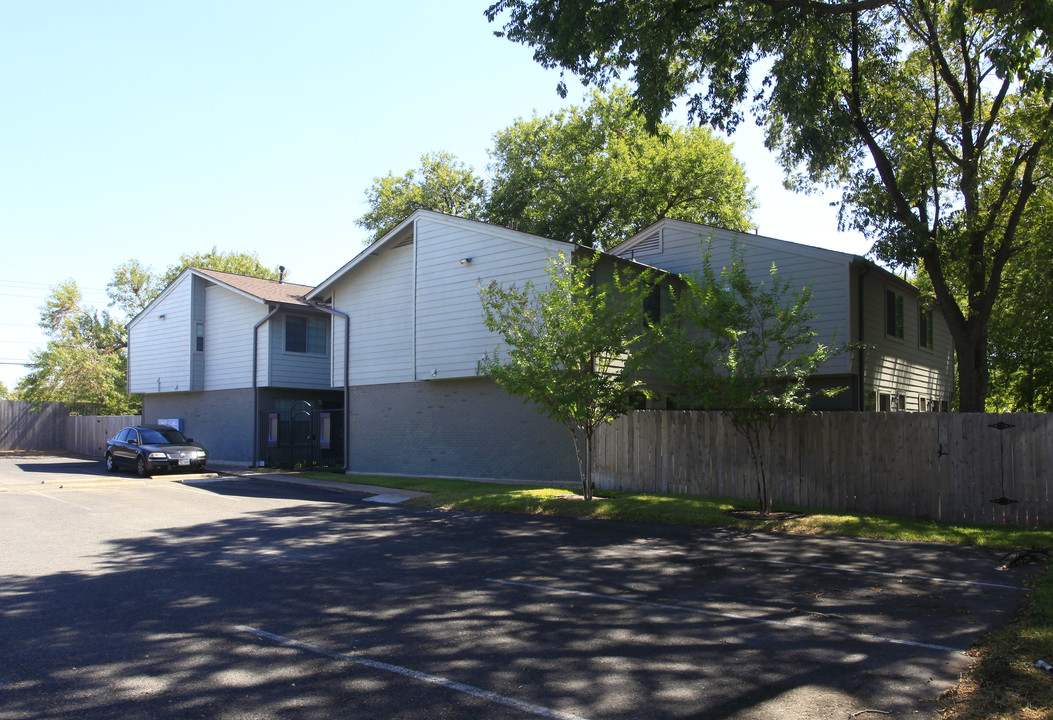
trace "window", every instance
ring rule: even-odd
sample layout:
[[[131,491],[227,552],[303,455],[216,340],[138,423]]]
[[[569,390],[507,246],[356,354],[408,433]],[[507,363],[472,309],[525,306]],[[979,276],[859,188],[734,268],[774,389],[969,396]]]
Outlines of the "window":
[[[897,394],[879,393],[879,410],[883,412],[898,411],[904,411],[906,408],[906,394]]]
[[[904,338],[904,299],[902,295],[890,289],[886,289],[886,335],[899,338]]]
[[[204,341],[204,327],[203,323],[198,322],[200,323],[196,323],[196,346],[195,344],[196,351],[203,351]]]
[[[268,447],[275,447],[278,445],[279,427],[279,414],[273,412],[267,414],[267,441]]]
[[[285,352],[316,354],[326,354],[326,318],[295,316],[287,316],[285,320]]]
[[[320,420],[319,435],[319,445],[320,449],[330,449],[331,445],[331,413],[325,412],[319,415]]]
[[[868,411],[877,411],[877,395],[876,391],[866,391],[864,394],[864,405],[863,410]]]
[[[919,313],[919,343],[921,347],[931,349],[934,347],[933,331],[933,310],[928,308],[920,308]]]
[[[661,318],[661,288],[656,285],[644,299],[643,304],[644,319],[653,323],[658,323]]]

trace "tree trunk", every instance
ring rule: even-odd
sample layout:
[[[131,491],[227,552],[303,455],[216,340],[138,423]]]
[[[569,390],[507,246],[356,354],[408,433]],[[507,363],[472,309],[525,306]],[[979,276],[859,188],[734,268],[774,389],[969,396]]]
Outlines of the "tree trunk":
[[[984,412],[986,408],[986,399],[990,372],[988,363],[986,333],[954,333],[959,395],[959,412]]]
[[[584,500],[593,500],[592,460],[592,433],[586,435],[585,454],[585,475],[583,491]]]
[[[588,487],[590,480],[590,469],[588,463],[588,459],[591,442],[586,434],[586,457],[583,461],[580,441],[577,433],[573,428],[567,425],[573,440],[577,462],[579,469],[579,477],[582,483],[583,495],[584,499],[589,499],[588,491]]]

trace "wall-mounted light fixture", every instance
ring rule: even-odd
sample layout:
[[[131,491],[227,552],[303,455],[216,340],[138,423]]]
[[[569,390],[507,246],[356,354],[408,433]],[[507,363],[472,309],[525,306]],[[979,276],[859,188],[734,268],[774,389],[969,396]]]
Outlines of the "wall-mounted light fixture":
[[[166,318],[166,314],[164,313],[162,313],[157,316],[157,319],[161,320],[165,320]]]
[[[473,261],[471,257],[464,257],[466,258],[461,258],[459,261],[460,264],[465,265],[469,264]]]
[[[431,372],[431,376],[434,377],[436,377],[438,373],[437,369],[433,369]]]

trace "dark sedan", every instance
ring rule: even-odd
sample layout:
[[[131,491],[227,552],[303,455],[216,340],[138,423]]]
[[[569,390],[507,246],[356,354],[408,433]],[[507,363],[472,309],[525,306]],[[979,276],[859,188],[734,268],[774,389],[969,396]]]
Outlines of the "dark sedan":
[[[170,471],[177,470],[202,471],[207,461],[207,451],[173,428],[166,425],[145,425],[125,428],[108,442],[105,458],[107,471],[114,472],[123,467],[134,469],[139,476],[147,476],[159,471]]]

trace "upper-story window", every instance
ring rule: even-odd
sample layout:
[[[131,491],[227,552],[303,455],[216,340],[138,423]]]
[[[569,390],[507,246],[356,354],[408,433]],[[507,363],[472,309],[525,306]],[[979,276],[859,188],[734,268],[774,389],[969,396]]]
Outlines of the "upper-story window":
[[[904,296],[890,289],[886,289],[886,307],[885,311],[886,327],[886,335],[899,338],[904,338]]]
[[[290,352],[322,355],[326,353],[326,318],[299,316],[290,315],[285,317],[285,351]]]
[[[200,322],[196,323],[195,340],[195,347],[196,351],[203,351],[204,347],[204,324]]]
[[[926,348],[930,349],[934,348],[933,325],[934,316],[932,308],[920,308],[919,313],[919,344],[922,348]]]

